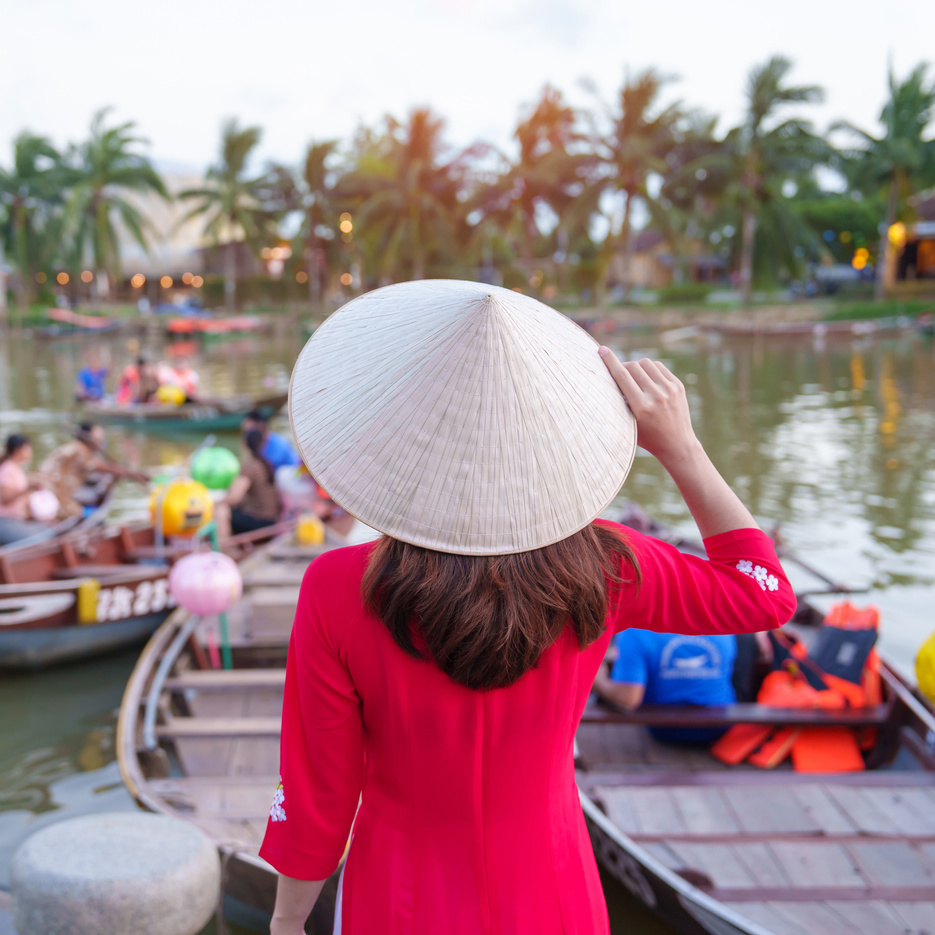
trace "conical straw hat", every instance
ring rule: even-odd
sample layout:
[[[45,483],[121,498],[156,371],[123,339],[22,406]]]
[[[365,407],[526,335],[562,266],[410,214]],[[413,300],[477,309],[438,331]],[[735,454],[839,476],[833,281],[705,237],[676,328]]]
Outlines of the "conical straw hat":
[[[617,494],[632,464],[636,443],[636,423],[590,336],[564,316],[532,298],[505,289],[472,282],[429,280],[392,285],[360,296],[336,311],[315,333],[299,355],[291,380],[289,406],[294,435],[310,472],[338,504],[370,526],[400,540],[439,551],[470,555],[506,554],[536,549],[567,537],[590,523]]]

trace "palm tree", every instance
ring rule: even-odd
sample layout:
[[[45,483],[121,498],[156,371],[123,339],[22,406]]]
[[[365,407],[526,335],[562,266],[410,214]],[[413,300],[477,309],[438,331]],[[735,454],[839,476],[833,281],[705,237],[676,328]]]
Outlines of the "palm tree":
[[[754,251],[758,215],[770,201],[779,202],[783,182],[795,175],[809,172],[827,153],[826,144],[812,133],[810,123],[795,117],[775,123],[776,112],[785,105],[821,102],[824,93],[818,86],[788,86],[783,83],[793,64],[787,58],[776,56],[751,71],[747,83],[745,121],[729,133],[725,141],[725,154],[732,163],[737,198],[741,211],[740,282],[743,302],[748,305],[752,298]]]
[[[131,121],[109,128],[104,123],[109,109],[101,109],[92,118],[89,140],[71,148],[69,162],[75,180],[68,213],[75,226],[72,261],[76,267],[89,249],[96,273],[98,295],[103,298],[109,291],[110,276],[121,279],[120,239],[116,220],[145,251],[148,247],[149,225],[144,214],[126,193],[155,194],[164,199],[170,198],[165,185],[148,157],[136,151],[135,146],[147,142],[133,133],[136,124]]]
[[[335,242],[335,229],[337,225],[337,212],[335,190],[335,174],[328,164],[337,151],[337,140],[309,144],[302,167],[298,190],[298,203],[303,212],[303,223],[299,235],[302,240],[311,303],[319,302],[326,288],[328,275],[328,247]],[[331,238],[326,240],[321,234],[325,231],[331,232]]]
[[[886,191],[886,206],[876,264],[875,297],[882,300],[884,293],[884,273],[888,232],[897,219],[901,208],[917,187],[930,183],[935,175],[935,139],[922,139],[935,109],[935,83],[926,84],[927,65],[919,64],[904,82],[898,83],[891,69],[888,80],[889,96],[880,116],[884,134],[875,136],[849,123],[838,123],[834,127],[848,130],[858,138],[858,147],[845,152],[844,171],[856,187],[874,195]]]
[[[247,173],[247,164],[263,133],[259,127],[239,128],[235,117],[222,126],[220,161],[208,169],[203,187],[185,190],[179,193],[179,198],[197,200],[197,204],[186,216],[185,221],[202,214],[206,217],[204,235],[216,244],[226,242],[225,301],[228,307],[236,308],[236,284],[238,272],[237,241],[244,240],[257,252],[276,235],[275,225],[278,212],[266,202],[271,180],[267,173],[256,176]]]
[[[424,278],[430,253],[452,246],[455,239],[455,214],[463,184],[467,151],[446,162],[442,159],[445,148],[442,139],[443,120],[426,108],[417,108],[412,111],[405,126],[391,117],[386,118],[386,132],[383,136],[363,135],[359,141],[356,162],[338,187],[339,197],[358,204],[355,227],[378,232],[381,274],[391,275],[400,268],[404,259],[409,263],[412,279]]]
[[[14,141],[14,156],[11,170],[0,169],[0,203],[6,207],[6,236],[13,248],[14,261],[17,268],[17,303],[22,316],[33,299],[35,277],[42,254],[47,252],[50,245],[48,236],[54,223],[53,212],[62,202],[61,192],[66,181],[66,173],[60,154],[46,137],[23,132]]]
[[[536,242],[541,235],[538,221],[541,210],[545,208],[561,219],[578,193],[574,185],[579,185],[578,164],[572,151],[574,144],[582,139],[576,128],[578,114],[565,101],[560,91],[547,84],[524,118],[518,124],[514,134],[519,150],[515,161],[500,153],[501,167],[490,183],[479,190],[473,203],[488,221],[506,231],[515,225],[518,243],[518,251],[522,255],[528,276],[535,262]]]
[[[649,201],[647,184],[650,176],[663,174],[670,168],[666,158],[674,147],[676,127],[683,117],[681,105],[676,102],[660,109],[659,98],[666,80],[650,69],[631,79],[627,79],[619,93],[616,109],[609,112],[610,132],[593,136],[595,172],[588,196],[592,200],[607,190],[623,195],[623,214],[619,230],[613,239],[622,249],[622,284],[625,298],[631,289],[634,242],[632,234],[632,213],[637,200]]]

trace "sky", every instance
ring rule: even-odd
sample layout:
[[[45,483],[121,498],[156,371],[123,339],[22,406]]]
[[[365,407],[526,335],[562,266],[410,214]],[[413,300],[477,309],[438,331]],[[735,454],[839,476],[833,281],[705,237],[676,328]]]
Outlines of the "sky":
[[[114,119],[135,121],[161,166],[202,169],[216,159],[222,121],[231,116],[265,130],[258,158],[298,163],[309,140],[347,138],[360,123],[373,124],[386,112],[403,118],[414,105],[429,105],[446,118],[446,140],[458,148],[482,139],[508,150],[518,115],[549,82],[582,107],[596,102],[584,79],[590,80],[601,98],[611,102],[624,77],[650,67],[678,79],[666,88],[667,97],[721,116],[720,131],[741,119],[745,80],[750,68],[779,53],[794,60],[791,81],[824,86],[825,103],[805,109],[820,130],[842,117],[873,131],[885,94],[889,62],[902,77],[921,61],[935,60],[935,5],[928,0],[784,0],[768,3],[751,0],[642,0],[376,0],[245,2],[241,0],[0,0],[0,164],[9,164],[11,139],[23,129],[48,135],[59,145],[82,138],[95,110],[111,105]]]

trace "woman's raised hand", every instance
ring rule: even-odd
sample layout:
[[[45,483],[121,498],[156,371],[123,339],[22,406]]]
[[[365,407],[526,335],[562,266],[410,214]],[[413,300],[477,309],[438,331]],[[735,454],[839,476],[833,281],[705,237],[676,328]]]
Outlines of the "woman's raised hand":
[[[645,358],[639,361],[621,363],[610,349],[602,346],[599,351],[604,362],[624,396],[637,421],[638,443],[667,467],[679,459],[696,455],[700,446],[691,424],[690,412],[684,386],[662,363]]]

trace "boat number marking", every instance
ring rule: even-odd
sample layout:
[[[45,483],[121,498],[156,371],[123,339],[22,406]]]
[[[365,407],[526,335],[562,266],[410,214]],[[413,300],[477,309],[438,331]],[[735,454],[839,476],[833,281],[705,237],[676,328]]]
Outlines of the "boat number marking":
[[[190,420],[195,421],[203,421],[219,417],[219,411],[214,407],[202,405],[193,405],[189,404],[187,408]]]
[[[97,597],[96,618],[98,622],[114,621],[126,618],[142,616],[162,611],[173,606],[174,602],[169,594],[167,577],[154,580],[144,580],[134,587],[119,586],[100,590]]]

